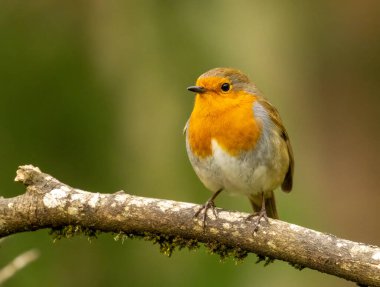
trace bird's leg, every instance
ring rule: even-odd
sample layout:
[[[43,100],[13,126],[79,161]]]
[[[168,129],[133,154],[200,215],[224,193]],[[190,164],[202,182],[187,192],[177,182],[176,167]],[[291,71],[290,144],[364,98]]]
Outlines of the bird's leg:
[[[268,224],[269,224],[269,220],[267,215],[265,203],[265,199],[264,192],[262,194],[262,203],[260,211],[256,212],[255,212],[247,217],[246,220],[250,220],[254,217],[257,217],[254,222],[254,231],[255,233],[258,229],[260,224],[260,222],[263,217]]]
[[[208,209],[211,209],[215,217],[217,216],[215,210],[215,206],[214,201],[217,196],[221,193],[223,189],[220,189],[214,193],[206,202],[206,203],[201,206],[194,215],[194,217],[198,217],[198,216],[203,210],[203,228],[205,228],[206,224],[207,213]]]

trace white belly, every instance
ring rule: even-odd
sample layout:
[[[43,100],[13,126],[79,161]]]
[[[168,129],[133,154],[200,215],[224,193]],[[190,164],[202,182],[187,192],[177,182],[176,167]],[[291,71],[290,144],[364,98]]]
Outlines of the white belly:
[[[236,157],[232,156],[222,149],[216,140],[212,140],[212,155],[204,159],[199,158],[190,153],[189,157],[196,173],[205,186],[209,189],[214,192],[220,189],[224,189],[231,192],[246,195],[253,195],[264,192],[265,193],[274,190],[283,182],[289,163],[289,159],[285,144],[281,138],[276,135],[272,135],[270,140],[263,138],[258,142],[254,151],[245,152]]]

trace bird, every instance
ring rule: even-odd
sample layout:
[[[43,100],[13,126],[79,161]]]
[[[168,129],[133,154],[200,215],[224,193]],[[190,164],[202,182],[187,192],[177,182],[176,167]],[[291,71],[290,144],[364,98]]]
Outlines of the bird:
[[[268,217],[278,219],[274,190],[280,187],[285,192],[290,192],[293,186],[294,160],[290,139],[277,110],[260,92],[254,83],[242,72],[233,68],[214,68],[199,76],[194,86],[189,86],[187,90],[196,93],[194,107],[184,129],[187,154],[194,171],[206,188],[212,192],[212,196],[197,211],[194,216],[198,217],[203,212],[203,227],[206,226],[207,212],[210,208],[216,216],[214,199],[223,191],[242,195],[248,198],[254,211],[247,219],[256,218],[254,225],[256,231],[262,218],[269,224]]]

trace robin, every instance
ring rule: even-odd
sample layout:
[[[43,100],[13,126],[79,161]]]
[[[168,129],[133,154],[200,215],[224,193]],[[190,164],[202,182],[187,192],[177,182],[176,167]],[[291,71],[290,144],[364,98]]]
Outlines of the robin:
[[[215,215],[215,207],[214,200],[223,190],[247,196],[255,212],[249,218],[256,216],[255,224],[255,230],[263,217],[268,223],[268,217],[278,219],[274,194],[274,190],[281,185],[283,191],[290,192],[292,188],[294,165],[293,153],[288,135],[277,110],[260,93],[248,77],[238,70],[230,68],[215,68],[201,75],[197,80],[195,86],[187,87],[189,91],[196,93],[194,108],[184,130],[186,135],[186,148],[191,163],[197,175],[202,182],[213,194],[208,200],[196,213],[196,217],[203,211],[203,226],[205,226],[207,211],[211,208]]]

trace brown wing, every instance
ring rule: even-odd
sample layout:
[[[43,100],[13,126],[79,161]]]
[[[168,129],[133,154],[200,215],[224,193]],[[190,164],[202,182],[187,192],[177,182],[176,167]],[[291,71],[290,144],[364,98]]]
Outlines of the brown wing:
[[[292,188],[293,182],[294,164],[294,160],[293,153],[289,137],[280,117],[280,116],[276,108],[269,103],[266,99],[260,97],[259,96],[258,101],[269,113],[269,115],[274,124],[279,127],[280,131],[281,131],[281,135],[285,142],[286,142],[288,151],[289,159],[289,166],[283,182],[281,186],[282,190],[286,192],[290,192]]]

